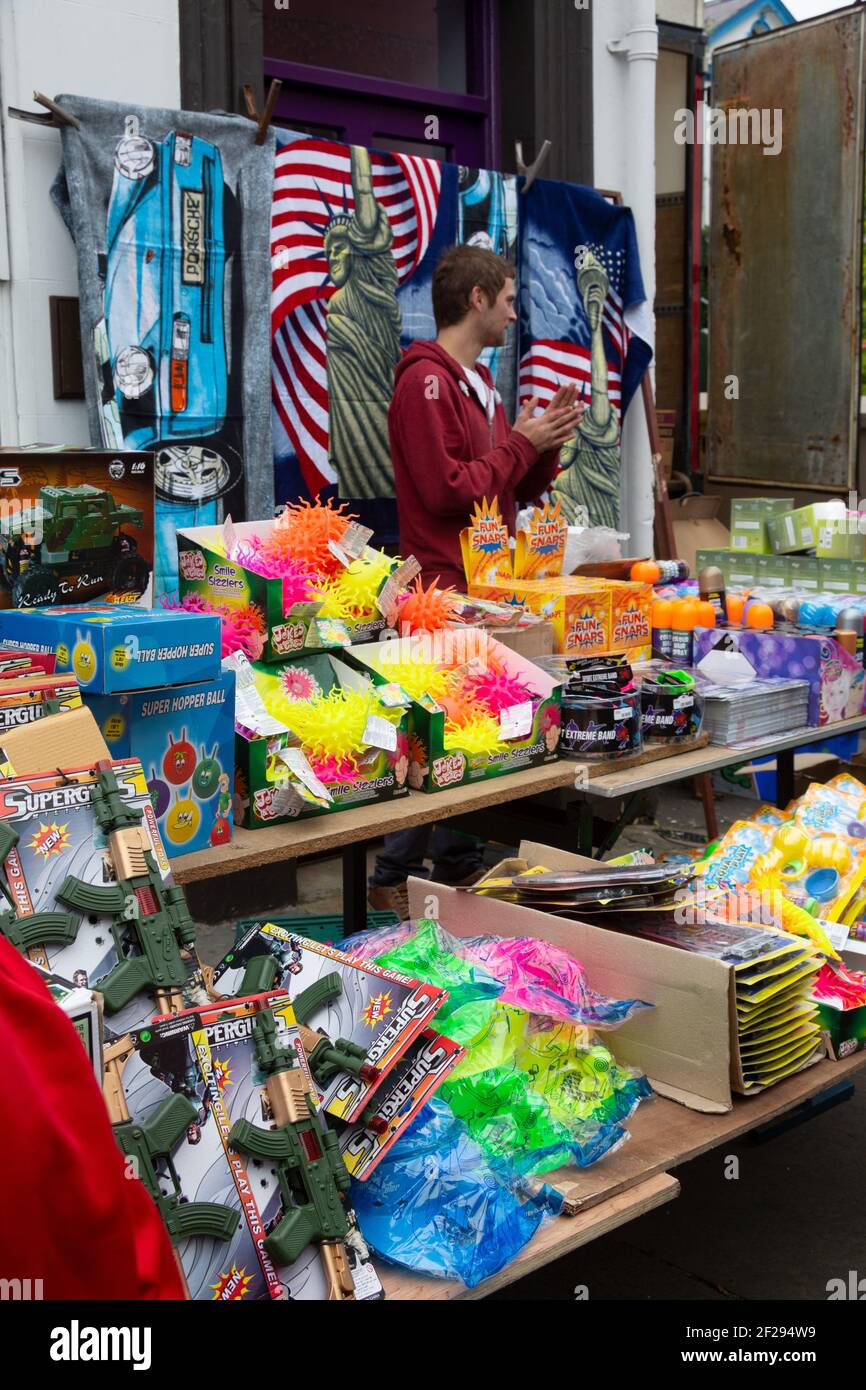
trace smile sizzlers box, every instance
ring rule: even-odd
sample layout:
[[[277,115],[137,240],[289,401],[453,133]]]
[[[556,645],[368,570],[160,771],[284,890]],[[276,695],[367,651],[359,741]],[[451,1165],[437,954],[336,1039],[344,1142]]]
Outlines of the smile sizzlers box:
[[[112,693],[215,679],[220,675],[221,647],[219,616],[124,606],[96,604],[41,609],[8,610],[0,613],[0,643],[20,649],[56,653],[56,671],[73,671],[84,693]]]
[[[97,721],[113,759],[135,755],[143,765],[159,830],[169,857],[227,843],[232,837],[233,815],[235,674],[226,670],[214,681],[121,694],[86,695],[86,702]]]

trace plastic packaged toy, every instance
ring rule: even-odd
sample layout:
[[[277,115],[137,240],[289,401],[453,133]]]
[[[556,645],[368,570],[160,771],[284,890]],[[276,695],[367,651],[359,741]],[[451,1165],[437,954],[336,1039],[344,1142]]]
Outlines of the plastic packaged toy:
[[[560,1214],[563,1198],[547,1185],[539,1186],[521,1177],[510,1163],[488,1157],[444,1103],[434,1097],[420,1113],[417,1121],[383,1159],[366,1183],[352,1183],[352,1201],[365,1239],[382,1258],[419,1273],[458,1280],[472,1288],[508,1265],[548,1219]]]
[[[629,756],[641,750],[641,722],[640,697],[636,691],[610,694],[566,687],[562,694],[562,750],[564,754],[590,761]]]
[[[684,743],[696,738],[701,730],[703,718],[703,701],[696,689],[694,677],[683,670],[660,671],[655,677],[643,677],[640,690],[641,720],[641,734],[644,744],[668,746],[672,743]]]

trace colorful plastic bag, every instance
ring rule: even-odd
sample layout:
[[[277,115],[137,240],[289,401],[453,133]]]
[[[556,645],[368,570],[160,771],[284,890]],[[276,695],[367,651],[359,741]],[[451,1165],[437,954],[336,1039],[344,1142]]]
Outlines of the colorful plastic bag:
[[[416,1272],[458,1279],[471,1288],[508,1265],[548,1219],[561,1213],[562,1196],[546,1185],[535,1189],[508,1163],[486,1156],[464,1126],[438,1097],[433,1097],[406,1134],[387,1153],[367,1181],[352,1184],[352,1202],[364,1237],[380,1257]]]

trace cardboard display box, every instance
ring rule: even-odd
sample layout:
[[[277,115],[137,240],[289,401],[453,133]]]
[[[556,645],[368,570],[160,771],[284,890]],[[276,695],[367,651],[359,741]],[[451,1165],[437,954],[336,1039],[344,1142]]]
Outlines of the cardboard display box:
[[[730,534],[727,527],[717,518],[723,501],[720,497],[690,494],[670,502],[677,556],[688,564],[692,574],[698,574],[700,567],[698,557],[698,550],[728,548],[730,544]]]
[[[38,721],[48,712],[62,713],[80,706],[81,696],[78,682],[73,676],[32,673],[8,678],[0,682],[0,742],[10,730]]]
[[[470,585],[471,596],[497,599],[520,604],[548,618],[553,628],[556,653],[569,655],[592,655],[614,652],[626,652],[631,662],[651,659],[651,617],[653,590],[651,585],[581,576],[563,576],[540,580],[502,580]]]
[[[846,1010],[840,1009],[827,1002],[821,1001],[818,1005],[818,1016],[828,1056],[833,1060],[840,1061],[866,1048],[866,1005]]]
[[[53,653],[36,653],[0,647],[0,680],[33,673],[54,674],[56,658]]]
[[[269,579],[226,558],[225,528],[214,525],[179,530],[177,534],[180,595],[194,594],[212,603],[240,609],[254,603],[266,617],[266,632],[260,660],[267,662],[278,662],[302,652],[337,648],[355,641],[365,641],[387,626],[385,615],[365,623],[354,625],[317,617],[321,603],[296,604],[288,615],[284,614],[282,580],[278,578]],[[232,529],[234,540],[243,541],[255,536],[264,537],[274,528],[274,521],[236,523]],[[413,562],[415,574],[418,570],[417,562]]]
[[[42,717],[37,724],[28,723],[9,730],[4,734],[0,748],[0,771],[3,777],[92,764],[111,755],[89,708],[80,703],[76,708]]]
[[[712,651],[739,651],[761,678],[796,678],[808,681],[810,687],[808,717],[809,727],[821,727],[861,713],[864,706],[864,669],[862,663],[847,652],[832,637],[724,627],[717,629],[695,628],[694,664],[699,665]]]
[[[860,526],[860,513],[849,511],[843,499],[836,498],[826,502],[815,503],[768,517],[767,532],[774,553],[793,553],[799,551],[814,551],[820,557],[862,561],[866,556],[866,536]]]
[[[410,915],[422,918],[431,895],[438,899],[437,918],[445,929],[457,936],[490,935],[545,938],[580,960],[594,989],[613,997],[640,999],[656,1007],[639,1012],[606,1037],[618,1062],[642,1069],[658,1093],[701,1112],[722,1113],[732,1109],[732,1091],[742,1092],[744,1083],[737,1032],[734,968],[719,960],[509,903],[468,894],[445,885],[411,878],[409,882]],[[532,842],[522,842],[518,855],[532,867],[542,865],[552,870],[598,868],[597,861]],[[526,864],[506,860],[490,871],[495,878],[520,871]]]
[[[358,685],[361,676],[343,657],[319,651],[285,663],[280,668],[255,662],[246,668],[253,673],[253,688],[248,687],[246,673],[239,678],[236,718],[236,772],[235,823],[253,829],[294,819],[336,812],[405,795],[409,768],[409,718],[405,711],[394,725],[383,717],[370,733],[382,742],[369,744],[357,757],[359,778],[327,785],[327,799],[321,796],[322,787],[298,746],[299,740],[285,725],[268,715],[254,682],[281,680],[283,673],[290,673],[294,689],[300,681],[325,694],[336,685]],[[299,757],[300,772],[288,766],[288,758]]]
[[[163,842],[170,857],[230,842],[233,824],[235,672],[223,671],[217,680],[124,694],[86,695],[86,702],[96,719],[113,759],[136,755],[143,765]]]
[[[117,603],[139,602],[149,606],[153,597],[154,520],[154,455],[150,453],[12,448],[0,452],[0,608],[65,604],[96,599]]]
[[[113,693],[217,679],[221,668],[221,631],[219,615],[103,604],[9,611],[0,614],[0,643],[37,652],[55,653],[57,672],[73,671],[83,691],[90,693]]]
[[[458,747],[444,748],[446,712],[431,700],[429,707],[417,701],[409,702],[408,728],[409,784],[415,790],[434,792],[558,760],[561,729],[560,686],[557,679],[503,646],[497,653],[507,673],[521,680],[541,696],[540,700],[502,712],[503,739],[502,751],[477,756]],[[371,676],[377,686],[390,686],[391,682],[366,660],[371,646],[352,646],[347,655],[351,662]],[[510,727],[506,716],[515,716]],[[381,644],[374,644],[373,650],[381,650]]]

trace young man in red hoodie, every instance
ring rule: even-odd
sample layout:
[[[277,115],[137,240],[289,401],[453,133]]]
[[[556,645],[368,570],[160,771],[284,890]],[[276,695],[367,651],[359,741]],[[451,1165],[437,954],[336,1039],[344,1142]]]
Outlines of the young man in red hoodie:
[[[413,343],[395,368],[395,389],[388,416],[402,555],[414,555],[421,564],[423,582],[465,589],[459,536],[477,500],[497,497],[503,519],[513,535],[517,505],[535,501],[549,486],[557,472],[559,449],[574,435],[583,410],[575,405],[575,386],[560,387],[547,408],[536,417],[537,397],[527,401],[511,428],[490,371],[477,360],[485,349],[504,346],[509,326],[515,321],[515,268],[500,256],[477,246],[460,245],[445,251],[434,272],[432,290],[437,339]],[[371,881],[370,904],[407,913],[406,879],[426,875],[423,863],[430,843],[430,826],[387,835]],[[439,825],[433,834],[434,879],[452,884],[470,882],[481,870],[481,854],[476,842]]]

